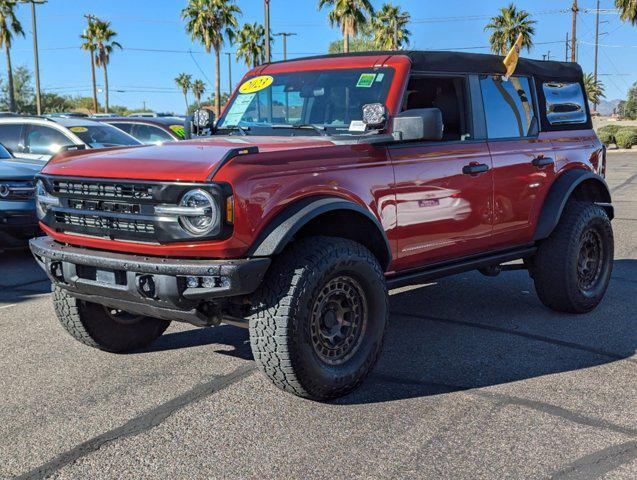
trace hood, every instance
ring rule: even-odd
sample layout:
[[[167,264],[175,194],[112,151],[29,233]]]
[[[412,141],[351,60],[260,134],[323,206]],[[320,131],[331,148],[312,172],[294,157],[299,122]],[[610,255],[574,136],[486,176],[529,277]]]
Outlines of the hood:
[[[215,167],[229,155],[233,155],[233,150],[257,146],[260,152],[268,152],[306,148],[333,146],[334,142],[318,137],[250,137],[226,136],[177,142],[172,142],[157,146],[109,149],[98,151],[69,151],[55,156],[46,166],[42,172],[46,174],[83,177],[170,181],[186,181],[201,182],[207,180]]]
[[[0,179],[5,180],[32,180],[36,174],[40,172],[44,164],[42,163],[35,163],[10,160],[0,160]]]

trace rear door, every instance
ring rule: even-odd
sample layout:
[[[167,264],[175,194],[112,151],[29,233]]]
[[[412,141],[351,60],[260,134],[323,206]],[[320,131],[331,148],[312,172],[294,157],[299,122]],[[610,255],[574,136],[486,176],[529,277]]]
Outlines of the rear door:
[[[555,162],[551,139],[539,133],[539,124],[532,78],[525,77],[513,77],[506,81],[499,75],[481,75],[480,80],[488,138],[488,144],[493,164],[494,198],[493,213],[494,217],[493,232],[493,248],[521,245],[531,241],[534,233],[535,223],[543,199],[555,176]]]

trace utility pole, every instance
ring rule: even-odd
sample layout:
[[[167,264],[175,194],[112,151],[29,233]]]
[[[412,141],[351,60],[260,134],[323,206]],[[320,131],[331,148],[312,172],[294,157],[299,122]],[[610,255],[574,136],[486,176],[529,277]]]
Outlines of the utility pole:
[[[573,0],[572,12],[573,16],[572,17],[572,27],[571,50],[571,61],[576,63],[576,54],[577,32],[577,21],[578,7],[577,0]]]
[[[225,53],[228,57],[228,75],[229,89],[229,96],[232,95],[233,90],[232,79],[232,69],[231,64],[232,60],[231,59],[232,53]]]
[[[567,30],[566,34],[565,49],[565,62],[568,62],[569,46],[569,34]]]
[[[272,35],[275,36],[281,36],[283,39],[283,61],[287,60],[287,37],[291,36],[295,36],[298,34],[291,32],[284,32],[282,33],[277,33]]]
[[[594,65],[594,79],[597,83],[598,75],[598,60],[599,38],[599,24],[600,0],[597,0],[596,18],[595,41]]]
[[[32,31],[33,38],[34,58],[35,81],[36,85],[36,105],[37,115],[42,115],[41,98],[40,78],[39,67],[39,58],[37,36],[36,10],[35,8],[36,4],[41,5],[47,2],[45,0],[20,0],[20,3],[31,3],[31,9]]]
[[[270,44],[270,21],[269,6],[270,0],[264,0],[265,19],[264,23],[265,29],[265,63],[270,63],[271,59]]]

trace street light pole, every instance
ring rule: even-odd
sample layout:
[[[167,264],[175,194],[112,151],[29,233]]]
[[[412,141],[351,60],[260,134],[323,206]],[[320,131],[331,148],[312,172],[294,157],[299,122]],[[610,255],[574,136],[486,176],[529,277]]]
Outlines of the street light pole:
[[[269,6],[270,0],[264,0],[265,19],[264,23],[265,27],[265,63],[270,63],[271,59],[270,44],[270,21]]]
[[[295,36],[298,34],[291,32],[281,32],[283,33],[277,33],[272,35],[275,36],[281,36],[283,39],[283,61],[287,60],[287,37],[291,36]]]
[[[36,12],[35,8],[36,4],[41,5],[47,2],[45,0],[21,0],[21,3],[31,3],[31,9],[32,31],[33,38],[34,58],[35,81],[36,85],[36,107],[37,115],[42,115],[41,98],[40,78],[39,69],[39,58],[37,36],[37,31]]]

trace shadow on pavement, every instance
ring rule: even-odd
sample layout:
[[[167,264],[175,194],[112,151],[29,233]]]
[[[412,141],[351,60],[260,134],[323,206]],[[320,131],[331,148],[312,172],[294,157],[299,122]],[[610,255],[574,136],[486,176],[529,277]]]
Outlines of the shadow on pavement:
[[[0,303],[18,303],[29,299],[34,296],[50,292],[50,283],[45,274],[35,261],[28,248],[23,249],[7,250],[0,252]]]

